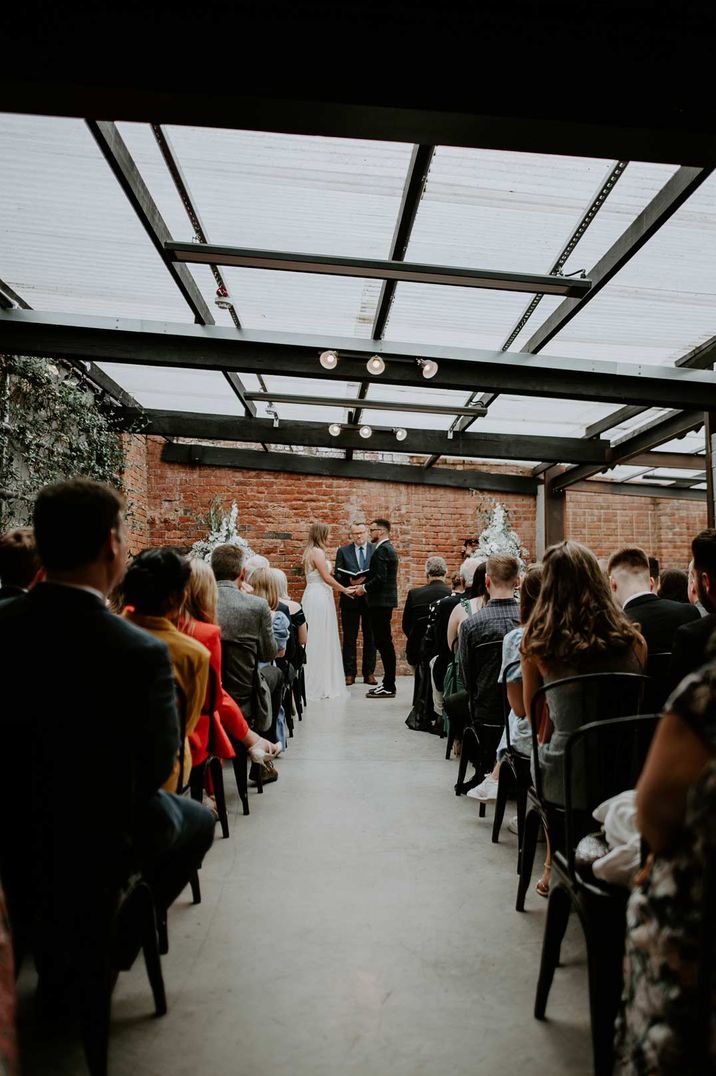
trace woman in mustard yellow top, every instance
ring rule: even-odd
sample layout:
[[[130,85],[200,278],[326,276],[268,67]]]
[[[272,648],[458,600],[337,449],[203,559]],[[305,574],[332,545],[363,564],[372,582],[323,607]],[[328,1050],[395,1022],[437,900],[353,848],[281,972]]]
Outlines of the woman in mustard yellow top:
[[[178,758],[172,774],[162,787],[168,791],[174,791],[187,782],[191,766],[191,755],[188,739],[199,721],[207,690],[210,656],[209,651],[201,643],[179,631],[176,625],[183,604],[185,591],[191,572],[188,562],[173,549],[161,548],[143,551],[134,559],[125,576],[123,588],[126,607],[123,616],[166,643],[169,650],[178,691],[178,707],[185,707],[186,725],[183,752],[183,772],[179,783],[180,767]]]

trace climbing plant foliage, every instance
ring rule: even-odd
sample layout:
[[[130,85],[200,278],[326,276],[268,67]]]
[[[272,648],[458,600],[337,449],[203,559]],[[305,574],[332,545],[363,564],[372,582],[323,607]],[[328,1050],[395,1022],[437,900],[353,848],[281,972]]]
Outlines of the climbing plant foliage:
[[[121,490],[124,465],[122,441],[115,422],[116,405],[108,398],[94,392],[75,370],[43,359],[0,355],[0,523],[3,529],[11,525],[24,525],[30,521],[35,495],[44,484],[66,478],[87,477],[106,482]]]

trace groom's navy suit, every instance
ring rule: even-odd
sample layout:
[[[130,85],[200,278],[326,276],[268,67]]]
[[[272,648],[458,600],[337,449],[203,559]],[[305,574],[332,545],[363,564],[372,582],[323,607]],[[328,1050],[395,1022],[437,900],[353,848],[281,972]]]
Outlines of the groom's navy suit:
[[[345,677],[355,677],[357,673],[356,650],[358,633],[362,623],[363,638],[362,675],[364,680],[375,672],[376,653],[366,597],[349,598],[341,593],[340,604],[343,637],[342,656]],[[349,586],[352,581],[338,569],[344,569],[350,572],[357,572],[361,570],[358,560],[356,547],[354,542],[338,547],[335,564],[335,575],[344,586]],[[371,562],[374,546],[368,541],[365,545],[365,564],[366,574]]]

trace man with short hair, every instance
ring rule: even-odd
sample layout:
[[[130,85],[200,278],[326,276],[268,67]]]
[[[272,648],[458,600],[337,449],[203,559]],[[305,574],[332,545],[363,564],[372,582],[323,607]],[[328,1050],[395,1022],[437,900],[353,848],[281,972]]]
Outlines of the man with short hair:
[[[708,615],[707,611],[699,599],[698,590],[694,570],[694,562],[692,558],[688,565],[687,574],[687,593],[689,602],[697,609],[701,617]]]
[[[242,586],[246,573],[242,547],[228,542],[215,548],[211,556],[211,566],[217,581],[217,620],[221,628],[222,650],[222,681],[225,688],[239,706],[250,725],[260,731],[267,731],[278,711],[284,674],[276,666],[267,665],[260,670],[260,676],[268,685],[272,700],[272,715],[264,705],[263,693],[256,690],[255,669],[256,661],[272,662],[279,653],[273,632],[271,611],[265,599],[243,591]],[[255,702],[259,708],[257,712],[254,707]]]
[[[40,573],[41,567],[32,528],[25,527],[12,530],[0,536],[0,605],[27,592]]]
[[[410,665],[417,666],[420,661],[420,646],[427,624],[429,607],[435,602],[450,595],[451,589],[445,580],[447,573],[447,564],[443,557],[434,555],[427,558],[425,566],[426,584],[412,588],[408,591],[402,617],[402,630],[407,638],[406,649],[406,659]]]
[[[624,547],[610,556],[607,569],[610,587],[617,601],[628,618],[637,623],[647,644],[648,654],[671,653],[675,631],[682,625],[699,619],[698,611],[691,605],[659,597],[652,589],[653,580],[652,571],[646,551],[638,547]]]
[[[366,595],[375,644],[380,654],[384,670],[383,681],[367,693],[367,698],[393,698],[396,693],[396,660],[391,630],[392,610],[397,607],[397,582],[398,558],[390,540],[391,523],[383,518],[376,518],[369,525],[369,533],[374,550],[365,583],[356,588],[355,593],[359,596]]]
[[[124,576],[127,557],[121,496],[109,486],[82,479],[48,485],[39,492],[34,509],[34,536],[47,579],[0,609],[0,645],[5,673],[2,682],[0,780],[0,871],[15,924],[22,932],[33,907],[40,900],[45,922],[58,924],[59,935],[45,951],[44,968],[56,982],[65,938],[83,930],[88,895],[121,885],[136,855],[163,912],[182,890],[213,841],[214,820],[210,812],[195,802],[159,790],[174,766],[179,742],[173,671],[166,644],[109,611],[106,600]]]
[[[693,575],[699,600],[708,614],[679,628],[674,635],[670,671],[670,680],[672,687],[676,687],[683,678],[703,665],[711,656],[709,643],[716,628],[716,529],[710,528],[699,533],[692,541]]]
[[[462,603],[468,603],[475,574],[480,562],[475,558],[467,558],[460,567],[459,576],[463,585],[463,592],[455,591],[451,594],[438,600],[430,607],[429,629],[435,654],[430,661],[433,690],[433,707],[438,717],[442,717],[444,710],[443,688],[446,671],[454,654],[448,643],[448,626],[453,610]]]
[[[346,686],[354,685],[357,672],[357,640],[360,628],[363,632],[362,667],[363,683],[374,686],[378,683],[375,677],[376,651],[366,596],[357,596],[352,597],[341,593],[339,601],[342,627],[342,656]],[[335,563],[335,575],[343,585],[349,587],[358,579],[365,581],[375,546],[368,540],[368,529],[365,523],[356,521],[350,527],[351,543],[338,547]]]

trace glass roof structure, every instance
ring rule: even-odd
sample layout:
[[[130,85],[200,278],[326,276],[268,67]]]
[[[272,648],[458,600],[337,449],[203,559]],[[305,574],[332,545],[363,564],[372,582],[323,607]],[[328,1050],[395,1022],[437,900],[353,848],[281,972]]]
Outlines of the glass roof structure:
[[[329,424],[354,433],[362,425],[394,439],[377,450],[432,465],[440,457],[458,457],[468,434],[497,439],[485,458],[512,465],[575,464],[573,456],[546,459],[539,450],[543,439],[602,439],[605,455],[574,477],[586,478],[606,470],[615,482],[704,489],[705,455],[698,414],[674,433],[684,409],[655,398],[626,408],[586,389],[539,395],[519,382],[501,392],[482,382],[479,362],[464,387],[419,376],[358,375],[355,362],[344,378],[325,375],[316,345],[313,372],[292,363],[293,349],[304,363],[309,338],[351,356],[350,340],[365,369],[366,347],[385,354],[429,356],[437,349],[539,354],[546,371],[564,356],[608,380],[612,366],[639,376],[646,367],[666,372],[683,365],[710,370],[694,353],[708,348],[716,330],[716,173],[678,165],[278,133],[118,122],[103,147],[92,125],[80,119],[4,114],[0,116],[0,297],[5,327],[27,310],[81,324],[192,327],[213,322],[228,338],[280,342],[280,334],[292,334],[284,363],[218,365],[144,361],[141,355],[119,361],[113,346],[94,354],[95,366],[150,414],[176,413],[170,436],[185,438],[179,415],[232,420],[249,432],[235,438],[249,445],[274,444],[258,420],[291,432],[293,450],[322,448],[333,457],[351,459],[357,444],[326,439]],[[445,267],[463,271],[463,284],[438,282]],[[301,272],[300,256],[317,256],[323,267]],[[526,441],[501,458],[498,445],[518,437]],[[633,239],[643,218],[650,222],[647,242]],[[188,257],[165,247],[166,242],[192,245]],[[270,254],[292,255],[287,269],[280,269]],[[542,294],[552,283],[580,294]],[[637,453],[632,447],[656,424],[656,432]],[[651,466],[642,457],[658,447],[660,459]],[[687,196],[669,202],[678,183]],[[716,409],[716,393],[700,409]],[[199,264],[202,246],[213,256]]]

